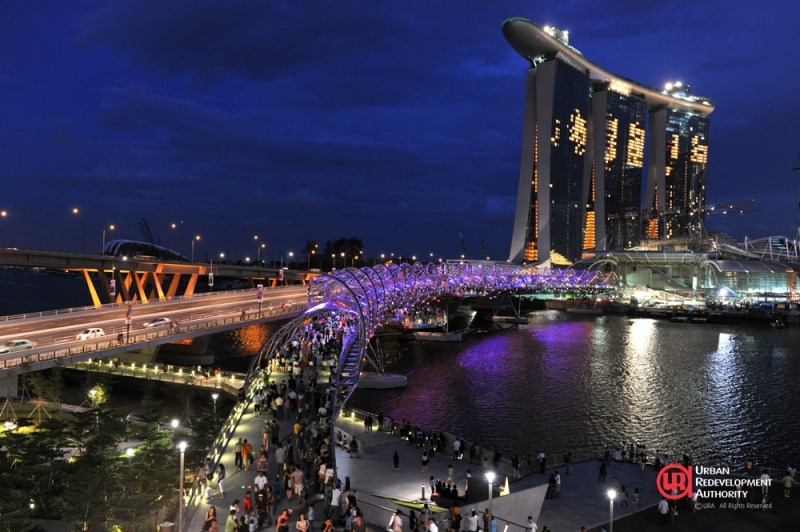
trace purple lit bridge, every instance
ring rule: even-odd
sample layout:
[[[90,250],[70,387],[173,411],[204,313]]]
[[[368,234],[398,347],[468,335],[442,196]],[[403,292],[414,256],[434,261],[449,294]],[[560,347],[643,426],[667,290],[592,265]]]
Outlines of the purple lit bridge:
[[[344,326],[341,349],[335,370],[331,371],[331,384],[336,387],[331,406],[334,420],[355,389],[366,359],[379,372],[383,371],[382,363],[368,353],[369,342],[380,326],[403,310],[425,304],[436,298],[449,297],[461,299],[486,297],[503,294],[510,295],[566,292],[584,294],[613,291],[617,288],[617,276],[613,273],[564,269],[538,269],[534,267],[505,264],[461,263],[419,264],[419,263],[343,269],[313,278],[308,293],[308,309],[284,326],[267,340],[251,363],[244,389],[247,398],[252,397],[255,383],[260,381],[262,369],[290,342],[301,339],[316,319],[327,317]]]

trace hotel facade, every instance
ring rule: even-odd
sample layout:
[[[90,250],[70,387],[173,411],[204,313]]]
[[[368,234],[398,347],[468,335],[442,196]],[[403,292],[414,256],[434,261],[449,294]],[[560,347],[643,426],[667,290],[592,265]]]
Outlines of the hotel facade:
[[[510,256],[512,262],[574,261],[592,256],[595,252],[633,248],[646,239],[667,239],[697,235],[702,228],[705,206],[705,187],[710,113],[715,109],[709,99],[691,95],[690,87],[675,81],[659,91],[611,73],[594,64],[569,45],[567,33],[551,27],[542,27],[527,19],[512,18],[502,24],[506,41],[531,64],[526,75],[524,120],[517,204]]]

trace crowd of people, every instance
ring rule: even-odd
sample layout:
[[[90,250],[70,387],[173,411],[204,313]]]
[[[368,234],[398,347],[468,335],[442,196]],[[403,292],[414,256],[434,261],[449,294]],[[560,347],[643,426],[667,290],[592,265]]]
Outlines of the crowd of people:
[[[226,532],[249,532],[274,525],[277,532],[288,532],[290,519],[298,532],[331,532],[336,524],[342,524],[352,531],[366,531],[362,514],[357,505],[356,492],[341,484],[331,461],[330,431],[334,388],[318,383],[318,367],[325,371],[335,371],[342,344],[352,332],[355,325],[351,318],[326,314],[307,321],[272,359],[264,361],[261,370],[264,377],[252,395],[253,416],[266,418],[260,443],[241,438],[234,444],[234,466],[236,471],[253,472],[252,490],[248,490],[241,499],[231,500],[224,520]],[[218,530],[221,523],[215,504],[217,500],[227,502],[225,487],[228,474],[224,463],[214,464],[209,457],[198,469],[197,476],[204,485],[205,501],[210,504],[204,523],[204,530]],[[310,498],[314,493],[322,496],[324,506],[319,525]],[[281,422],[285,423],[291,421],[291,433],[281,434]],[[279,382],[269,378],[274,371],[287,376]]]

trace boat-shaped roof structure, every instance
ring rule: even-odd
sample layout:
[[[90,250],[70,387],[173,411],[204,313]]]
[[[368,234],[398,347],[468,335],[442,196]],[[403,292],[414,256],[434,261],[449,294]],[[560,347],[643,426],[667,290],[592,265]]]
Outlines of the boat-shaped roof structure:
[[[557,57],[577,69],[585,71],[593,82],[608,84],[611,90],[627,95],[636,95],[644,99],[650,109],[667,108],[704,115],[709,115],[715,108],[710,99],[690,94],[689,87],[679,82],[669,84],[662,90],[646,86],[624,77],[612,73],[588,60],[576,49],[568,44],[567,32],[548,26],[541,26],[527,19],[521,18],[510,18],[503,22],[502,30],[506,39],[515,50],[534,65],[548,59]]]

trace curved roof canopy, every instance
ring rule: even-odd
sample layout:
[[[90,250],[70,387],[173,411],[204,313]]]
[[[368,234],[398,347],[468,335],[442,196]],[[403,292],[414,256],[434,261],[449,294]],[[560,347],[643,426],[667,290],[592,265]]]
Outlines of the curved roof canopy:
[[[707,98],[692,96],[680,91],[670,93],[640,84],[612,73],[587,60],[579,51],[554,37],[547,29],[527,19],[521,18],[511,18],[504,21],[502,28],[505,38],[514,49],[534,65],[546,58],[557,57],[578,69],[586,71],[591,80],[601,83],[608,83],[611,90],[627,95],[631,94],[641,96],[650,108],[660,108],[665,107],[686,112],[692,112],[704,115],[710,114],[714,109],[713,103]]]

